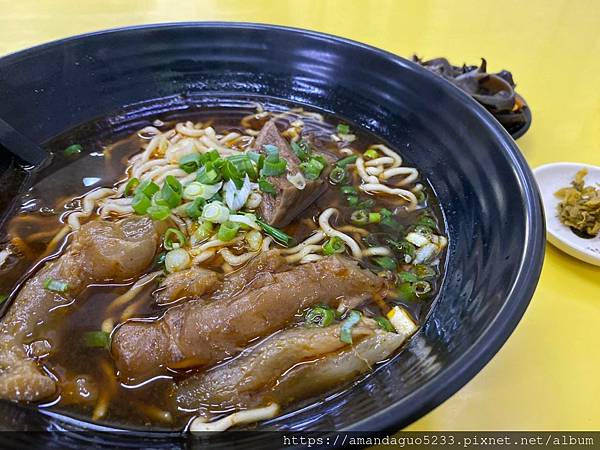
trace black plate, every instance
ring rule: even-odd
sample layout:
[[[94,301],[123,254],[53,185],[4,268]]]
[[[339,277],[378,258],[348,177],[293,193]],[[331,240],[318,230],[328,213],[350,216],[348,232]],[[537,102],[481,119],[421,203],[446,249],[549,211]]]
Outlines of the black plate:
[[[403,352],[352,389],[330,399],[260,425],[259,429],[298,430],[397,430],[422,416],[462,387],[488,362],[510,335],[525,310],[534,291],[542,265],[545,239],[542,210],[531,172],[513,140],[491,115],[473,100],[428,71],[395,55],[352,41],[308,31],[265,25],[226,23],[191,23],[144,26],[100,32],[57,41],[0,58],[0,116],[41,143],[76,125],[104,116],[103,125],[118,131],[164,109],[190,110],[208,98],[256,96],[287,100],[334,112],[368,129],[398,147],[428,178],[439,197],[450,237],[446,274],[437,303],[424,327]],[[2,403],[4,428],[54,428],[63,426],[61,421],[28,408]]]

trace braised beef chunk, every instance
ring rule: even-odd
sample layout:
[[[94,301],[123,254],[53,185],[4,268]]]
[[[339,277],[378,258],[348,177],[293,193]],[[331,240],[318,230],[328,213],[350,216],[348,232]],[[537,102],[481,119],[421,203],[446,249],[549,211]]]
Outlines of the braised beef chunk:
[[[293,267],[286,271],[270,273],[270,281],[232,297],[209,302],[203,301],[190,301],[167,311],[163,318],[153,321],[130,320],[115,330],[112,343],[112,352],[120,372],[129,377],[149,376],[160,372],[162,367],[180,368],[211,365],[236,354],[255,338],[265,336],[278,330],[292,321],[298,312],[317,303],[336,306],[342,301],[353,306],[385,288],[384,280],[367,270],[362,269],[353,261],[340,256],[331,256],[315,262]]]
[[[288,180],[285,174],[278,176],[273,176],[266,178],[275,188],[276,194],[264,194],[262,202],[258,211],[265,221],[271,225],[278,227],[286,226],[291,222],[304,210],[313,203],[316,198],[326,189],[327,185],[323,180],[323,176],[315,180],[307,180],[304,189],[299,189]],[[265,153],[264,145],[272,145],[278,148],[280,157],[287,161],[287,173],[293,175],[301,171],[300,167],[301,161],[294,152],[285,138],[279,132],[274,120],[269,120],[263,127],[255,142],[255,149],[260,152]]]
[[[158,235],[151,220],[144,218],[130,218],[115,222],[95,220],[83,225],[64,254],[56,260],[46,263],[23,287],[0,324],[0,398],[31,401],[42,399],[55,393],[55,381],[40,370],[34,360],[29,358],[24,348],[27,337],[39,322],[46,320],[50,310],[73,301],[88,284],[112,279],[121,280],[137,275],[149,266],[153,259],[159,242]],[[64,291],[51,290],[46,285],[49,279],[65,284]]]
[[[160,285],[160,289],[154,294],[157,303],[161,305],[171,303],[179,299],[186,297],[198,297],[212,293],[222,284],[216,272],[194,266],[182,271],[169,274]]]
[[[177,384],[174,390],[174,397],[179,408],[198,409],[199,415],[210,418],[210,405],[218,405],[225,410],[229,408],[240,410],[264,406],[274,402],[283,406],[300,399],[323,393],[340,386],[359,375],[372,370],[374,364],[387,358],[402,345],[414,330],[401,333],[389,332],[380,329],[372,319],[363,319],[352,330],[352,345],[340,341],[341,323],[323,328],[311,328],[299,327],[285,330],[266,339],[253,348],[245,350],[240,356],[210,370],[195,374]]]

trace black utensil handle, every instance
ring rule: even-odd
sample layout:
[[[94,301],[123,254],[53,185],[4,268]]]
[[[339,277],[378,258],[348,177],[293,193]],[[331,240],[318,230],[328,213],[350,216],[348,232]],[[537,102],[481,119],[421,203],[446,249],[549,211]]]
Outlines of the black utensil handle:
[[[16,130],[6,122],[0,118],[0,146],[27,164],[35,166],[41,165],[46,159],[49,156],[47,152]]]

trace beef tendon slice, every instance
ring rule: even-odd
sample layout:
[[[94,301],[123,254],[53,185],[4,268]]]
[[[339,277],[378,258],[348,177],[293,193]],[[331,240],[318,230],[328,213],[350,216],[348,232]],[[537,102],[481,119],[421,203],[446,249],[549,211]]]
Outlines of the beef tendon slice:
[[[157,374],[167,367],[175,369],[199,366],[209,366],[238,353],[253,340],[273,333],[292,321],[297,313],[318,303],[337,307],[342,300],[345,305],[355,305],[385,289],[385,281],[370,271],[360,268],[357,263],[347,258],[335,255],[315,262],[293,267],[286,271],[273,273],[271,282],[229,298],[211,302],[191,301],[171,308],[158,320],[131,320],[121,325],[114,333],[112,341],[112,354],[120,371],[124,376],[132,378]]]
[[[124,280],[139,274],[151,264],[158,246],[159,238],[152,221],[148,219],[129,218],[114,222],[95,220],[84,225],[74,235],[73,240],[64,254],[55,260],[45,263],[39,271],[26,282],[0,323],[0,398],[12,400],[36,401],[51,396],[56,390],[55,381],[41,369],[35,360],[28,355],[25,346],[27,338],[39,323],[44,322],[52,310],[73,301],[88,284],[112,280]]]

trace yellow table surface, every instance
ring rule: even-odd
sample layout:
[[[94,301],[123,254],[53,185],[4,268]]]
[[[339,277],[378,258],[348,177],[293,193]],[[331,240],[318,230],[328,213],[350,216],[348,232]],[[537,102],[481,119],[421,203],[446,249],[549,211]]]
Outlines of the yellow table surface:
[[[408,57],[415,52],[424,57],[446,56],[454,63],[477,64],[482,56],[487,58],[489,70],[507,68],[513,72],[520,93],[525,97],[533,111],[533,126],[518,144],[532,167],[555,161],[574,161],[600,165],[600,1],[527,1],[505,0],[497,2],[427,0],[415,1],[239,0],[102,0],[0,0],[0,55],[66,36],[108,28],[145,23],[184,21],[244,21],[277,24],[312,29],[358,40]],[[523,319],[504,347],[477,376],[449,400],[408,428],[414,430],[600,430],[600,268],[585,264],[548,245],[543,272],[533,300]]]

